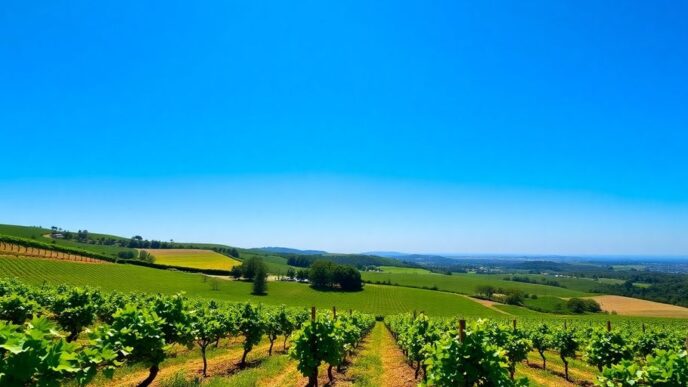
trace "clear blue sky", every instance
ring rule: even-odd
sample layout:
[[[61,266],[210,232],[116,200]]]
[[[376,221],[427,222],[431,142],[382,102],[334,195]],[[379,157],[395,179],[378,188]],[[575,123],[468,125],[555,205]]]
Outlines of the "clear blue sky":
[[[473,2],[294,2],[46,1],[30,2],[9,0],[0,4],[0,222],[62,227],[166,239],[223,242],[245,247],[279,245],[335,251],[395,250],[425,252],[600,254],[688,254],[688,4],[679,1],[593,1]]]

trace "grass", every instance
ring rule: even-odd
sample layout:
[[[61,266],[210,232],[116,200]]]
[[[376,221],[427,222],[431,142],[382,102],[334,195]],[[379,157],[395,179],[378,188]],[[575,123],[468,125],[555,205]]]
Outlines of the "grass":
[[[51,230],[39,227],[34,227],[10,225],[0,225],[0,234],[30,239],[45,243],[53,243],[57,245],[82,249],[111,256],[116,257],[119,252],[128,251],[134,252],[134,249],[125,248],[117,246],[103,245],[99,245],[84,243],[80,243],[72,240],[54,239],[43,236],[51,233]],[[124,239],[113,235],[89,233],[92,238],[102,238],[100,237],[119,239]]]
[[[562,299],[557,297],[547,296],[542,296],[535,299],[528,298],[524,300],[524,305],[527,307],[537,311],[549,313],[568,313],[566,306],[566,301]]]
[[[203,385],[208,387],[221,386],[251,387],[257,385],[259,381],[277,376],[281,372],[291,363],[290,359],[284,355],[273,355],[260,362],[259,366],[244,370],[228,377],[212,377],[204,381]],[[162,383],[163,387],[190,386],[197,384],[166,383]]]
[[[596,281],[603,284],[619,285],[624,283],[625,281],[620,279],[608,278],[600,278]]]
[[[378,321],[375,326],[367,338],[359,353],[355,357],[351,366],[348,371],[349,376],[356,386],[377,386],[381,385],[380,381],[383,371],[383,367],[380,350],[382,350],[384,335],[387,334],[385,325]]]
[[[171,294],[184,291],[190,297],[231,301],[248,301],[306,307],[313,305],[319,308],[330,308],[336,305],[340,310],[353,309],[364,312],[385,315],[419,310],[435,316],[467,316],[498,317],[502,315],[471,300],[449,293],[399,287],[367,284],[362,292],[327,292],[317,291],[304,284],[289,282],[268,282],[268,296],[251,296],[251,283],[218,279],[197,274],[192,274],[169,270],[162,270],[130,265],[97,265],[42,259],[0,257],[0,273],[5,277],[16,277],[24,281],[35,284],[43,283],[97,286],[105,290],[133,291]]]
[[[510,314],[515,316],[526,317],[538,317],[543,316],[543,313],[532,310],[521,306],[501,304],[497,304],[493,306],[493,307]]]
[[[476,293],[476,287],[483,285],[490,285],[498,288],[511,289],[517,289],[530,294],[536,294],[540,296],[573,297],[579,297],[589,295],[589,293],[576,290],[552,286],[542,285],[503,280],[501,275],[490,275],[457,273],[450,275],[431,273],[412,274],[406,273],[385,273],[363,272],[362,277],[365,281],[376,283],[377,281],[384,282],[388,281],[392,284],[422,288],[436,288],[440,290],[471,295]]]
[[[240,264],[237,260],[209,250],[187,249],[144,249],[148,252],[153,255],[155,259],[155,263],[165,265],[205,269],[211,269],[228,270]]]
[[[398,267],[390,266],[382,266],[378,267],[385,273],[402,274],[431,274],[430,270],[419,268]]]

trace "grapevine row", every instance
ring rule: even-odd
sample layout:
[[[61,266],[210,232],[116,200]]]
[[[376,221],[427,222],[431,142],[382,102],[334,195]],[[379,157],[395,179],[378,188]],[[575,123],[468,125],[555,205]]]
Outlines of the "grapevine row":
[[[126,363],[142,363],[149,369],[148,376],[138,384],[146,387],[156,378],[162,362],[169,356],[172,345],[197,346],[203,361],[203,376],[207,371],[206,348],[226,338],[243,338],[243,352],[238,366],[245,367],[247,354],[265,337],[270,341],[269,356],[278,337],[283,336],[285,350],[288,339],[293,336],[293,343],[288,354],[298,361],[298,368],[313,385],[317,384],[317,367],[324,362],[329,364],[330,378],[332,366],[340,366],[374,324],[374,317],[353,312],[339,316],[312,311],[310,318],[307,309],[262,306],[249,303],[227,304],[191,300],[180,294],[171,296],[139,294],[107,293],[96,289],[61,286],[29,286],[14,280],[0,280],[0,385],[58,385],[65,382],[87,385],[99,372],[111,378],[116,368]]]
[[[527,379],[514,377],[516,365],[526,359],[530,351],[537,351],[542,359],[542,368],[546,369],[548,351],[554,351],[564,364],[565,378],[569,380],[568,367],[570,359],[580,356],[589,364],[597,367],[600,373],[596,383],[603,386],[630,386],[647,385],[688,386],[688,354],[684,347],[685,330],[676,330],[674,325],[649,329],[643,324],[625,324],[623,329],[613,330],[610,322],[605,326],[594,326],[588,322],[566,323],[546,323],[534,321],[503,323],[478,319],[468,323],[464,320],[430,318],[421,313],[420,315],[403,314],[386,318],[386,323],[406,357],[415,366],[417,378],[423,371],[423,382],[428,385],[447,386],[497,385],[502,386],[528,385]]]

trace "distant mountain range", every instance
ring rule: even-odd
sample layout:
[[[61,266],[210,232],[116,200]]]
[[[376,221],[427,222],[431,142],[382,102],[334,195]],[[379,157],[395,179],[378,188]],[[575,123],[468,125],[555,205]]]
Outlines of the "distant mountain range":
[[[272,253],[290,254],[313,255],[320,255],[327,254],[327,251],[313,250],[303,250],[291,248],[283,247],[262,247],[254,249]]]
[[[425,254],[413,254],[390,251],[372,251],[363,253],[361,254],[372,255],[395,259],[407,262],[409,262],[425,266],[448,266],[458,264],[457,259],[437,255]]]

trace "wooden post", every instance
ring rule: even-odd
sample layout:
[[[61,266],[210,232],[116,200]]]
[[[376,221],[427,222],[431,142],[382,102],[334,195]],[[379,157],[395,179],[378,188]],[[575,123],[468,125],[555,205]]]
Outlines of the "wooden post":
[[[460,321],[459,319],[459,339],[461,343],[463,343],[465,339],[465,334],[466,320],[461,319]]]
[[[517,320],[515,319],[513,319],[513,330],[516,330],[517,328]]]
[[[332,308],[333,315],[333,319],[336,319],[337,317],[336,307],[334,305]]]
[[[608,320],[607,323],[607,332],[611,332],[611,321]]]
[[[644,322],[642,324],[642,332],[644,333],[646,332],[646,328]]]
[[[564,327],[565,331],[567,328],[567,323],[565,319],[564,321]]]
[[[311,308],[311,321],[315,321],[316,317],[316,308],[317,307],[313,306]]]

